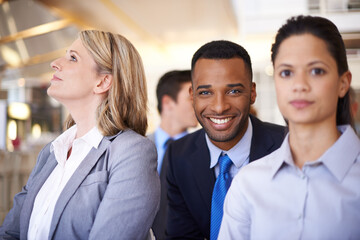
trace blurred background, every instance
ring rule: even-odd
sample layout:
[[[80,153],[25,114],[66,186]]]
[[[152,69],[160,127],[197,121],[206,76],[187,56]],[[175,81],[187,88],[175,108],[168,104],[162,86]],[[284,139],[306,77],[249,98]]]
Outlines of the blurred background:
[[[54,100],[47,96],[46,90],[53,73],[50,67],[51,61],[65,54],[66,49],[76,38],[79,31],[85,29],[99,29],[118,33],[129,39],[137,49],[142,57],[147,78],[149,99],[149,132],[153,131],[160,122],[156,106],[155,88],[159,78],[167,71],[177,69],[181,70],[190,69],[190,63],[193,53],[204,43],[214,40],[224,39],[236,42],[245,47],[251,56],[258,96],[254,106],[260,119],[280,124],[285,124],[277,107],[272,77],[272,67],[270,59],[270,48],[277,30],[290,16],[302,14],[323,16],[333,21],[338,27],[343,37],[347,50],[349,66],[353,74],[352,86],[355,91],[355,97],[359,102],[360,88],[360,0],[176,0],[47,0],[0,0],[0,224],[11,205],[12,197],[24,185],[42,147],[61,133],[63,122],[67,115],[66,111]]]

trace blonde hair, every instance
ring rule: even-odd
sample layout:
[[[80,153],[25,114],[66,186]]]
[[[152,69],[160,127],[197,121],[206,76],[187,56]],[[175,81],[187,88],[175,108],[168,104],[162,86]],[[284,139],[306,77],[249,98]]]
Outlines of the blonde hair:
[[[134,46],[124,37],[120,35],[96,30],[86,30],[80,32],[79,36],[83,44],[93,58],[97,65],[97,71],[101,74],[111,74],[113,80],[107,96],[104,100],[98,107],[96,118],[97,120],[97,126],[104,136],[116,135],[120,131],[129,128],[144,136],[147,128],[147,90],[145,74],[141,58]],[[67,129],[75,123],[70,115],[64,124]]]

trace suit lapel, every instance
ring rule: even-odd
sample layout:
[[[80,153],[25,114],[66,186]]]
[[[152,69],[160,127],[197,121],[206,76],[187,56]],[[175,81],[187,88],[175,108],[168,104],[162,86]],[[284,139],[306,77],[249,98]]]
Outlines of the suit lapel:
[[[250,161],[250,162],[257,159],[261,158],[263,156],[268,154],[275,143],[273,139],[269,133],[268,135],[268,131],[264,126],[260,120],[250,115],[251,123],[252,121],[253,130],[253,134],[251,142],[250,157],[249,155]]]
[[[50,149],[48,149],[49,153],[50,154],[45,156],[46,159],[42,160],[39,159],[39,161],[45,161],[45,163],[42,169],[41,168],[41,173],[35,176],[34,179],[29,187],[22,209],[25,211],[21,211],[20,223],[21,235],[20,239],[27,239],[27,236],[30,219],[35,199],[39,191],[49,176],[56,166],[57,164],[54,153],[50,153]]]
[[[49,238],[52,239],[61,216],[64,209],[67,204],[71,198],[75,193],[83,181],[88,175],[91,170],[96,164],[101,156],[106,150],[111,142],[106,136],[101,142],[98,149],[92,148],[91,150],[76,170],[65,186],[59,197],[54,210],[52,221],[50,227]]]
[[[201,197],[210,214],[211,211],[211,202],[213,187],[215,183],[215,177],[213,169],[210,169],[210,156],[208,148],[206,143],[204,130],[203,130],[196,141],[196,145],[195,149],[188,159],[191,166],[189,169],[191,169],[193,177],[195,178],[195,182],[197,186],[200,193]]]

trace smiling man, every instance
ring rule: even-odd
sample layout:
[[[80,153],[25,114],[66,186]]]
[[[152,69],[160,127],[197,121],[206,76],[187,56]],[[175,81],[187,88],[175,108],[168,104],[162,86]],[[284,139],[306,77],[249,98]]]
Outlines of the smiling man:
[[[191,65],[192,83],[190,94],[197,119],[203,128],[181,139],[170,144],[165,156],[169,164],[167,173],[168,191],[168,216],[166,232],[168,239],[216,239],[221,224],[223,203],[226,192],[231,183],[231,180],[240,168],[252,161],[264,156],[279,148],[285,135],[284,127],[261,121],[253,116],[249,115],[250,107],[256,100],[256,86],[252,79],[252,70],[250,57],[245,49],[237,44],[227,41],[214,41],[204,45],[194,54]]]

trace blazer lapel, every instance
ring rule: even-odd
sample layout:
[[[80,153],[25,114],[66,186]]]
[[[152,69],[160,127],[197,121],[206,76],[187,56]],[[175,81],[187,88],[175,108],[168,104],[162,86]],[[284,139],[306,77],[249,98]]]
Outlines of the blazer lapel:
[[[41,171],[38,175],[35,176],[30,186],[28,186],[28,190],[26,198],[25,198],[21,213],[20,222],[20,227],[21,231],[20,236],[21,239],[27,239],[27,236],[30,219],[35,199],[39,191],[49,176],[56,166],[57,162],[53,153],[49,154],[51,155],[46,155],[44,160],[39,159],[39,163],[40,161],[44,161],[46,162]],[[50,153],[50,148],[49,151]]]
[[[251,142],[250,157],[249,155],[250,161],[250,162],[254,160],[258,159],[265,155],[267,155],[275,143],[272,137],[268,132],[268,131],[264,126],[260,120],[254,117],[250,116],[251,121],[253,126],[253,134]]]
[[[56,204],[55,207],[49,233],[49,239],[52,239],[61,216],[63,211],[68,202],[75,193],[83,181],[88,175],[91,170],[96,164],[101,156],[106,150],[111,142],[108,137],[104,137],[100,144],[98,149],[92,148],[91,150],[85,158],[81,163],[67,183],[60,195]]]
[[[211,210],[211,202],[213,187],[215,183],[215,177],[213,169],[210,169],[210,156],[208,148],[206,143],[204,130],[203,129],[196,142],[196,147],[194,150],[192,155],[189,155],[188,163],[193,166],[188,169],[191,169],[193,177],[195,178],[195,182],[197,186],[203,201],[207,208],[210,214]]]

